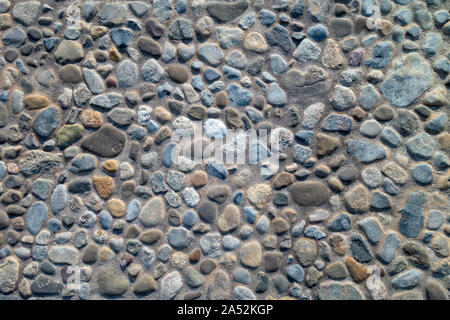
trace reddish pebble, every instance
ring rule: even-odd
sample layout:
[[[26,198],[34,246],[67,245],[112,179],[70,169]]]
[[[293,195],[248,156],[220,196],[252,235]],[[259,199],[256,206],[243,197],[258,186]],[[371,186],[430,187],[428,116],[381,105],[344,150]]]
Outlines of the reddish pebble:
[[[120,261],[120,266],[123,268],[127,267],[132,261],[133,259],[132,255],[128,253],[124,253],[121,258]]]
[[[107,87],[118,87],[118,83],[116,79],[112,77],[110,77],[106,79],[106,83]]]
[[[199,261],[201,254],[199,249],[196,249],[190,254],[189,259],[192,263],[195,263]]]

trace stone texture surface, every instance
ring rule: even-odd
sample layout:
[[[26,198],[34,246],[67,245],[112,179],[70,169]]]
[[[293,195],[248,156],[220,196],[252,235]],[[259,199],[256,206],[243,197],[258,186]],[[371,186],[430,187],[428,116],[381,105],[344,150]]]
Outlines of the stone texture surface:
[[[389,0],[315,1],[293,0],[227,0],[79,1],[73,4],[79,11],[72,26],[67,1],[0,0],[0,299],[294,299],[386,299],[448,300],[449,218],[448,198],[450,183],[448,112],[450,14],[447,1]],[[371,6],[379,6],[382,19],[375,24]],[[80,276],[80,287],[70,286],[74,276]]]

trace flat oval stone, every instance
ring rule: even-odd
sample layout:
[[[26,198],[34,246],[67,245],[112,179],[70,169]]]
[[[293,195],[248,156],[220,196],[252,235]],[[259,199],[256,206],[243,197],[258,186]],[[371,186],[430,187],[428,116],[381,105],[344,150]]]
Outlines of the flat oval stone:
[[[178,83],[183,83],[187,82],[189,78],[189,74],[186,68],[180,65],[170,65],[170,66],[166,68],[166,71],[169,75],[171,79]]]
[[[293,184],[288,188],[295,202],[300,206],[308,207],[317,206],[327,201],[330,197],[330,192],[324,183],[320,182],[312,181],[306,182],[297,182]]]

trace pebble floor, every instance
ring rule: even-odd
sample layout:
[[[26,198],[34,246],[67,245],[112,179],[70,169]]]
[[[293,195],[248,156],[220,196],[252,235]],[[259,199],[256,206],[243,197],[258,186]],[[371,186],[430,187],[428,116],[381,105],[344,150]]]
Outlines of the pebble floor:
[[[448,299],[450,287],[449,135],[448,131],[450,70],[450,1],[440,0],[262,0],[34,1],[0,0],[0,299],[289,299],[293,300],[340,299]],[[191,142],[206,146],[225,135],[226,131],[268,130],[268,142],[249,142],[250,157],[256,163],[224,164],[211,157],[200,162],[181,155],[175,163],[170,155],[178,150],[174,135],[191,135],[198,126],[205,136]],[[221,151],[235,156],[240,150],[237,141],[226,143]],[[279,150],[278,171],[266,159]]]

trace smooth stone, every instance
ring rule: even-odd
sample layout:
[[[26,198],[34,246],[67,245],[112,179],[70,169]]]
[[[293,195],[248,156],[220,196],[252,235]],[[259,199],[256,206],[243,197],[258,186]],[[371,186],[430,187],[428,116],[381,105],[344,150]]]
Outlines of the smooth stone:
[[[310,207],[317,206],[329,200],[330,194],[329,190],[322,182],[297,182],[288,187],[294,200],[299,206]]]
[[[98,271],[97,282],[99,292],[104,295],[111,296],[116,296],[123,295],[127,290],[129,285],[129,281],[126,277],[122,276],[118,269],[112,266],[106,266]]]
[[[210,15],[216,19],[221,22],[228,22],[233,20],[240,16],[249,6],[249,2],[246,0],[240,0],[233,2],[220,2],[216,1],[208,2],[206,6],[206,9]]]
[[[121,153],[125,145],[126,140],[126,136],[124,132],[112,126],[113,125],[106,124],[97,131],[86,137],[81,140],[81,146],[87,150],[96,154],[103,157],[108,157],[108,158],[116,156]]]

